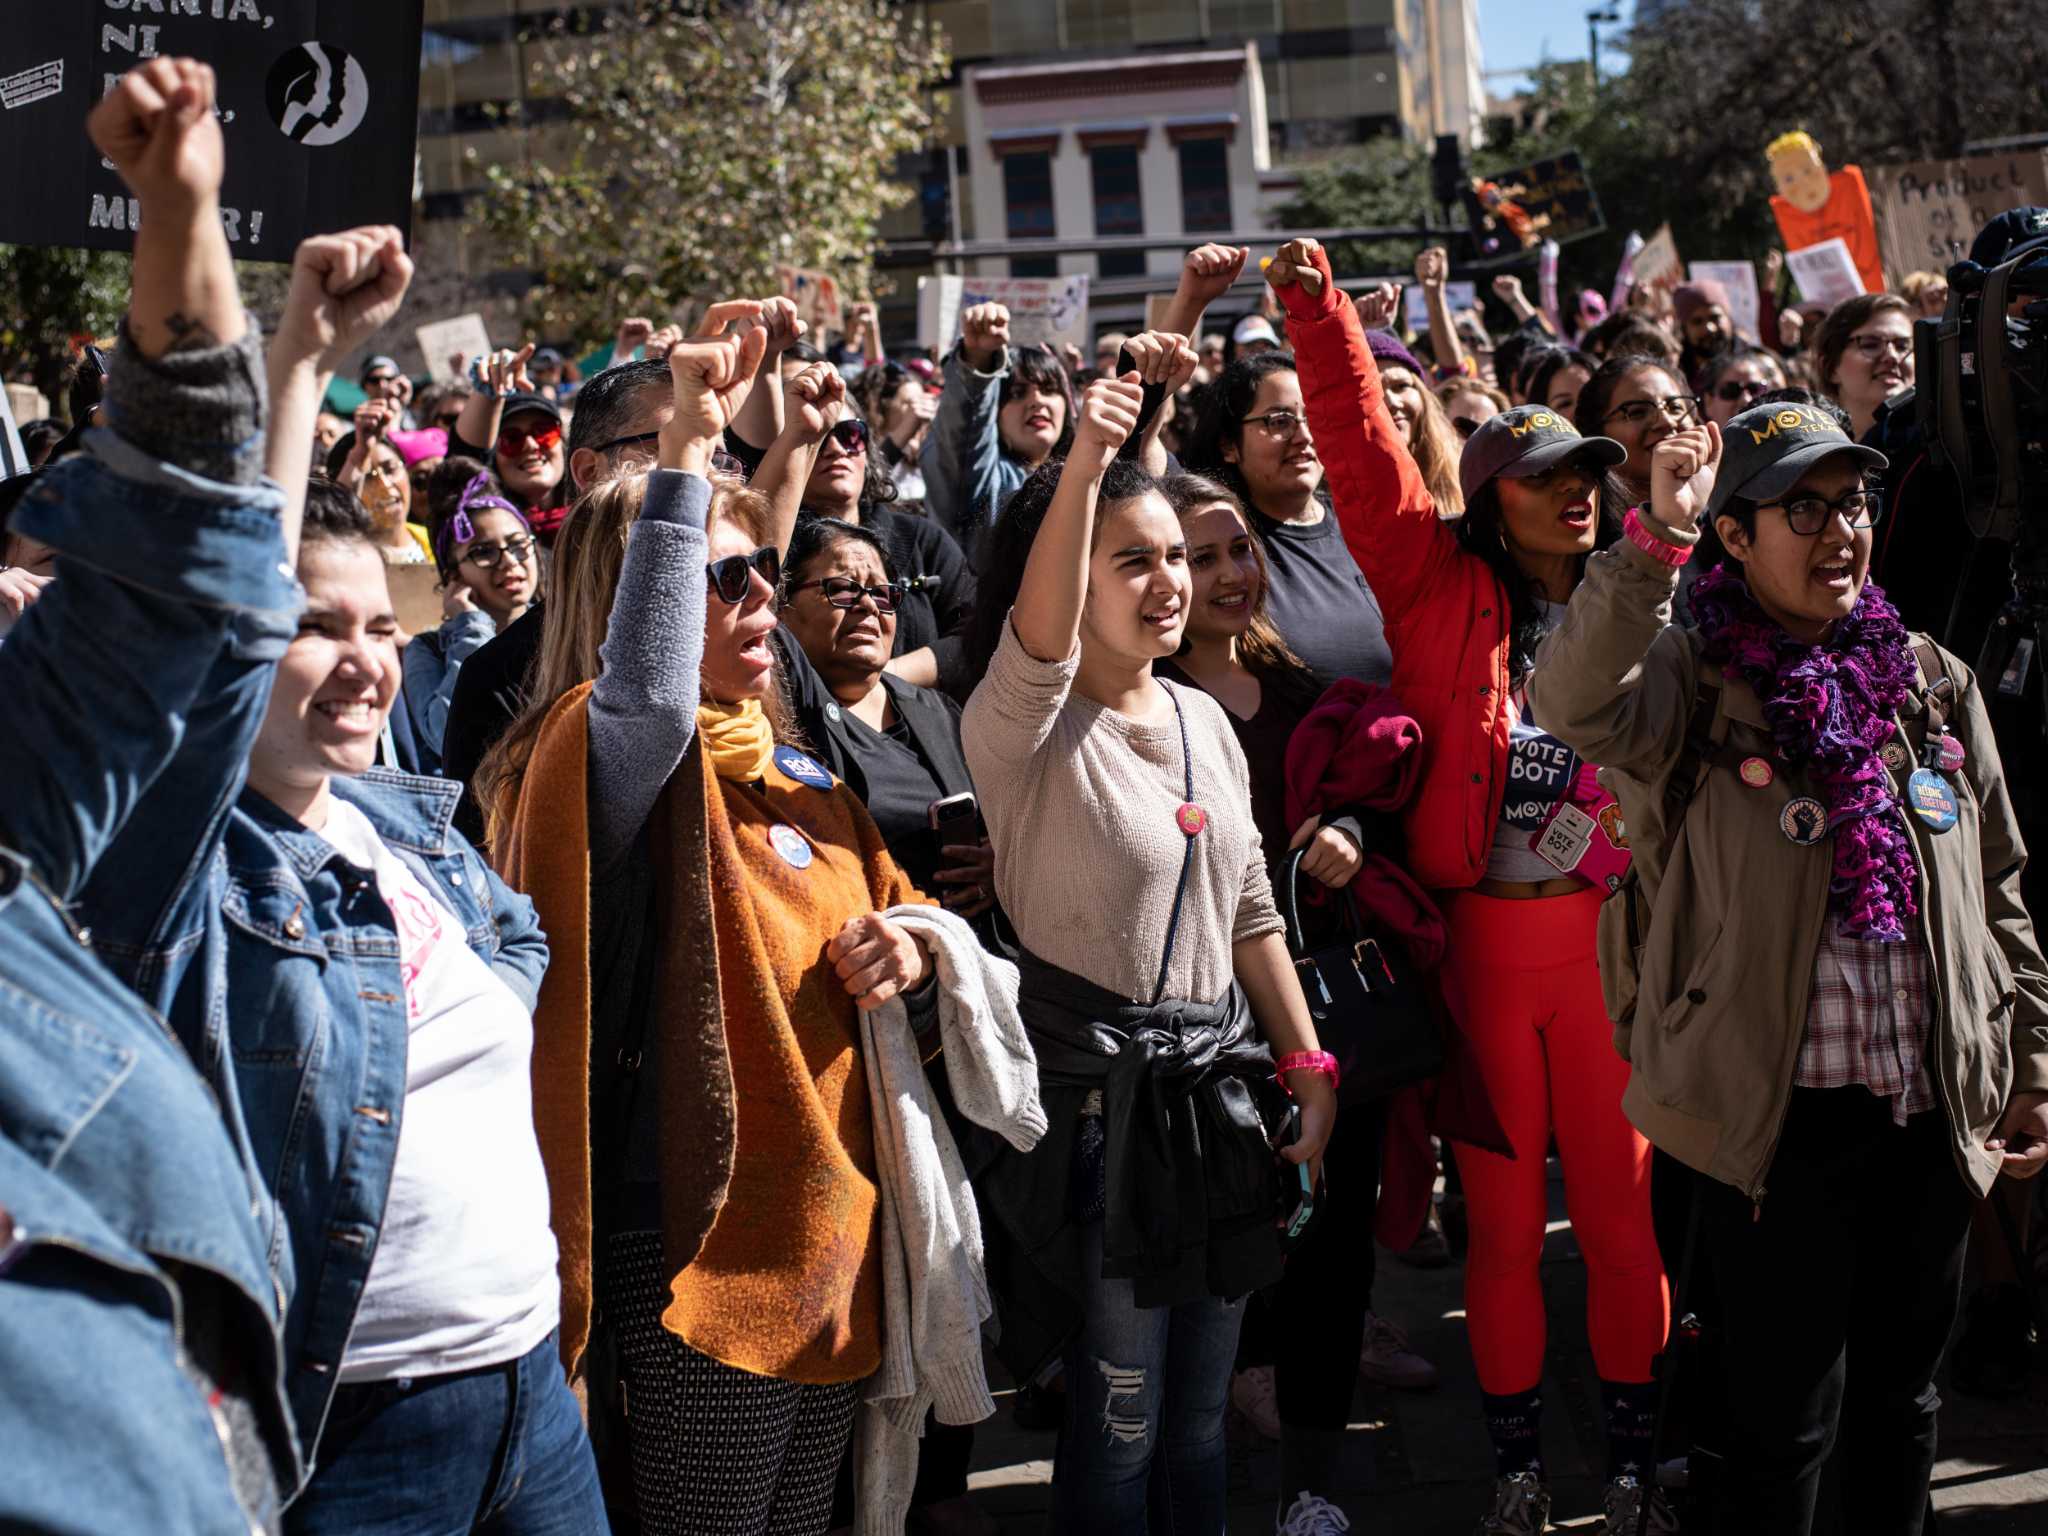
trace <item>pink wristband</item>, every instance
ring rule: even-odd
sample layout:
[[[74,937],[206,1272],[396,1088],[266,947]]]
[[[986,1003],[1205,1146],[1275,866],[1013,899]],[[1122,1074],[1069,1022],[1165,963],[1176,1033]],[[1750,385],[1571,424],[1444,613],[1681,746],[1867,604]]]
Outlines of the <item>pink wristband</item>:
[[[1659,563],[1675,568],[1685,565],[1693,555],[1692,546],[1678,546],[1658,537],[1642,520],[1640,507],[1631,507],[1625,516],[1624,533],[1633,544]]]
[[[1333,1091],[1339,1083],[1339,1068],[1337,1057],[1326,1051],[1319,1050],[1311,1052],[1295,1052],[1281,1058],[1276,1062],[1275,1077],[1286,1087],[1285,1076],[1289,1071],[1304,1070],[1330,1077]]]

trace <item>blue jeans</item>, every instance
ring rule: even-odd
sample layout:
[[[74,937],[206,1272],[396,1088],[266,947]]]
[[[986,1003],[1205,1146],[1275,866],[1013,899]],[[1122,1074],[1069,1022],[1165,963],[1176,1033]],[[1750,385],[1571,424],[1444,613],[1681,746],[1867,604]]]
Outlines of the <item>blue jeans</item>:
[[[1225,1410],[1245,1302],[1206,1297],[1169,1307],[1139,1308],[1131,1281],[1101,1278],[1102,1224],[1098,1219],[1083,1232],[1084,1322],[1065,1352],[1067,1407],[1056,1464],[1051,1529],[1066,1535],[1223,1536],[1226,1507]]]
[[[594,1460],[577,1403],[564,1378],[554,1333],[520,1360],[464,1372],[338,1387],[319,1443],[315,1478],[285,1513],[290,1536],[379,1536],[462,1536],[604,1536],[609,1530]]]

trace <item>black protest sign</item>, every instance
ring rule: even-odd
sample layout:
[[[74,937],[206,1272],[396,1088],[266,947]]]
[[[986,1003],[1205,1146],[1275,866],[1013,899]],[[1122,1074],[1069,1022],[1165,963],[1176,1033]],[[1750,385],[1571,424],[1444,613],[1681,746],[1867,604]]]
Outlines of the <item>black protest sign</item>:
[[[374,222],[410,230],[423,0],[42,0],[15,0],[0,39],[0,161],[15,168],[14,194],[0,201],[0,243],[130,249],[138,210],[119,177],[89,144],[84,125],[91,109],[119,75],[152,56],[190,56],[212,65],[227,152],[221,211],[232,251],[240,259],[288,262],[301,237]]]
[[[1463,199],[1478,258],[1483,259],[1519,256],[1547,239],[1563,244],[1605,228],[1598,200],[1578,152],[1568,151],[1484,178],[1474,178]]]

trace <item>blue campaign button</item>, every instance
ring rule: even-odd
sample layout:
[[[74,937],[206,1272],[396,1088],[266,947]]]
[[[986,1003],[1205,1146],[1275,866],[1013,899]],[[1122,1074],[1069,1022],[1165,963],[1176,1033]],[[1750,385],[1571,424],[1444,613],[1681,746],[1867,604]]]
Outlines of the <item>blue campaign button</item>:
[[[1914,814],[1933,832],[1944,833],[1952,829],[1959,821],[1959,808],[1954,792],[1940,774],[1923,767],[1912,774],[1908,782],[1908,803]]]
[[[774,748],[773,762],[788,777],[813,789],[828,790],[834,783],[829,772],[817,762],[794,747],[783,745]]]

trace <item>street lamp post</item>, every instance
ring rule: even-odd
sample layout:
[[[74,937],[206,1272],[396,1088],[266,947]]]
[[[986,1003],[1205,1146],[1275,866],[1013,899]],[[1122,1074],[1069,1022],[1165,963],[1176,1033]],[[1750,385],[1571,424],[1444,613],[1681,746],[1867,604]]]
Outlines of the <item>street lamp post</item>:
[[[1600,81],[1598,25],[1602,23],[1617,23],[1622,19],[1619,8],[1608,6],[1588,9],[1586,13],[1589,32],[1589,56],[1592,82],[1596,89]]]

